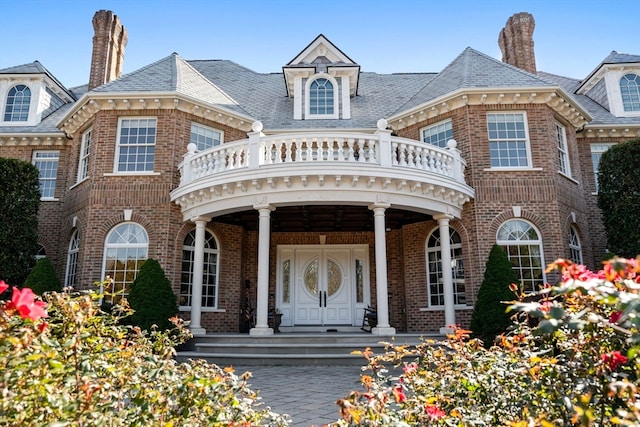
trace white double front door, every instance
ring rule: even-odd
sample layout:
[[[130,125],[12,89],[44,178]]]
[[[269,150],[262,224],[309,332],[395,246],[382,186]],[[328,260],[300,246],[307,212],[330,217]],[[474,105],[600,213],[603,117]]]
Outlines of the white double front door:
[[[368,250],[366,245],[347,246],[343,245],[311,245],[313,246],[279,247],[279,269],[277,293],[277,303],[279,310],[283,312],[282,326],[355,326],[362,323],[358,316],[369,301],[368,270]]]

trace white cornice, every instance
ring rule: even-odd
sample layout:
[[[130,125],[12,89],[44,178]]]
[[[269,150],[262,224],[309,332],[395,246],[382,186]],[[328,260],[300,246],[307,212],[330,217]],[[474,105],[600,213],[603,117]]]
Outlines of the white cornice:
[[[71,140],[65,137],[65,135],[61,133],[39,133],[41,134],[31,133],[27,134],[23,133],[4,133],[0,135],[0,146],[42,146],[46,147],[53,146],[63,146],[71,144]]]
[[[248,132],[251,130],[251,125],[256,119],[247,115],[243,115],[220,106],[208,104],[185,95],[172,92],[162,92],[158,93],[148,92],[135,93],[131,92],[118,92],[116,93],[89,93],[84,95],[69,112],[64,115],[57,124],[60,129],[69,134],[73,134],[79,129],[98,111],[105,110],[131,111],[152,109],[169,110],[173,109],[185,112],[232,127]]]
[[[592,124],[587,125],[580,135],[587,138],[633,138],[640,137],[640,123],[632,125],[627,124],[613,125]]]
[[[639,68],[640,68],[638,63],[617,63],[613,64],[603,64],[598,68],[582,82],[576,91],[576,93],[581,94],[585,94],[591,90],[604,76],[606,74],[611,71],[624,70],[632,70],[638,72]]]
[[[390,126],[393,130],[399,130],[420,122],[468,105],[511,105],[546,104],[577,128],[584,126],[593,118],[560,87],[524,87],[511,89],[499,88],[469,88],[459,89],[387,118]]]

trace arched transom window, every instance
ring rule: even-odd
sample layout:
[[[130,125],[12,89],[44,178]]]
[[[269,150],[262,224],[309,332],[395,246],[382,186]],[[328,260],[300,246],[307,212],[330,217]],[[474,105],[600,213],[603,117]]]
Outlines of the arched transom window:
[[[630,73],[623,76],[620,81],[620,87],[624,109],[626,111],[631,112],[640,111],[640,75]]]
[[[28,121],[28,117],[31,97],[31,90],[26,85],[20,84],[11,88],[8,93],[4,115],[4,121],[11,122],[17,122]]]
[[[332,82],[325,78],[318,78],[311,83],[309,91],[309,111],[310,115],[330,115],[334,114],[334,88]]]
[[[79,234],[77,230],[76,230],[71,237],[68,249],[67,260],[67,264],[65,278],[65,287],[74,287],[77,285],[76,280],[78,259],[79,249]]]
[[[568,242],[570,253],[570,260],[577,264],[583,264],[582,250],[580,240],[577,231],[572,225],[569,230]]]
[[[218,246],[215,237],[207,230],[205,230],[204,260],[203,271],[202,307],[213,308],[217,308],[218,302],[218,265],[219,267]],[[195,229],[188,233],[184,240],[182,254],[181,287],[179,301],[181,309],[186,309],[191,306],[193,275],[195,248]]]
[[[148,234],[142,226],[136,223],[122,223],[113,228],[108,234],[105,241],[104,262],[103,267],[104,277],[109,276],[111,283],[104,289],[106,302],[113,304],[118,302],[129,294],[130,287],[142,265],[148,259]]]
[[[529,223],[523,220],[513,219],[502,224],[498,230],[497,235],[497,244],[503,247],[521,283],[526,291],[534,291],[544,284],[544,264],[542,250],[542,242],[536,229]]]
[[[444,306],[444,289],[442,275],[440,232],[439,229],[435,229],[430,235],[427,240],[426,250],[427,264],[427,287],[429,307]],[[464,268],[462,253],[462,245],[459,233],[450,227],[451,266],[454,290],[454,303],[457,305],[466,305],[465,285]]]

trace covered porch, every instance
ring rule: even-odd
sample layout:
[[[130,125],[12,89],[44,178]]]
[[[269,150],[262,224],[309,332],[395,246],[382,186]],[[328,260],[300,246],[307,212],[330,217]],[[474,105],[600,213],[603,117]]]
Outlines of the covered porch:
[[[274,298],[269,286],[277,275],[276,299],[287,326],[338,324],[357,327],[366,306],[375,306],[378,321],[371,333],[378,336],[392,336],[397,331],[390,321],[387,261],[387,232],[408,223],[426,220],[436,220],[442,236],[449,236],[449,222],[460,215],[462,205],[473,197],[473,190],[464,183],[464,164],[453,141],[444,149],[393,136],[382,119],[373,134],[324,132],[321,136],[311,132],[293,135],[264,135],[258,122],[248,140],[230,143],[199,153],[190,147],[180,168],[181,184],[171,194],[172,200],[181,207],[184,220],[195,224],[195,247],[191,313],[191,329],[195,336],[207,333],[201,325],[202,260],[206,225],[211,221],[239,225],[256,231],[256,293],[255,324],[249,334],[254,337],[274,335],[269,323],[270,299]],[[441,331],[456,323],[451,268],[442,268],[445,291],[445,320]],[[360,246],[331,241],[332,233],[368,233],[372,242]],[[336,272],[342,272],[352,280],[344,293],[332,291],[331,284]],[[317,233],[318,242],[295,245],[291,233]],[[443,239],[441,260],[443,267],[452,263],[447,239]],[[370,283],[365,276],[357,277],[358,263],[372,266]],[[286,300],[296,292],[309,294],[306,300]],[[282,261],[290,260],[291,276],[287,279]],[[306,289],[296,285],[296,277],[306,281]],[[288,234],[287,239],[274,243],[280,233]],[[309,271],[318,276],[309,282]],[[277,259],[275,271],[270,267]]]

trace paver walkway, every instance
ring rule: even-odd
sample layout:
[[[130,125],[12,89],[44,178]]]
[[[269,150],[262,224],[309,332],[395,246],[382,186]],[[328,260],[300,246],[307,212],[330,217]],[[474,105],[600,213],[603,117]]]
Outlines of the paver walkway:
[[[361,366],[234,366],[237,376],[247,371],[252,372],[252,377],[248,382],[251,390],[258,391],[263,403],[277,413],[291,415],[293,427],[321,426],[340,419],[338,406],[336,401],[345,397],[353,390],[363,390],[360,380]]]

